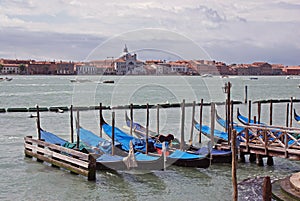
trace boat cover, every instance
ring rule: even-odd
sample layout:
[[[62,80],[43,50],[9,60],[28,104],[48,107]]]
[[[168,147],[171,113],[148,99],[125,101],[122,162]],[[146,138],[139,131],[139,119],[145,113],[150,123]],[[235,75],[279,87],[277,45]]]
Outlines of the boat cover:
[[[222,139],[227,141],[228,139],[228,134],[225,132],[221,132],[223,131],[217,130],[215,128],[214,132],[214,136]],[[210,127],[206,126],[207,125],[202,125],[201,132],[206,135],[210,136],[211,135],[211,131]],[[195,124],[195,128],[198,130],[200,130],[200,124]]]
[[[128,151],[130,150],[130,141],[132,141],[134,149],[136,150],[140,150],[144,152],[146,151],[146,141],[143,139],[139,139],[129,135],[122,131],[118,128],[115,127],[114,132],[115,136],[115,140],[120,143],[123,150]],[[103,127],[104,132],[111,138],[112,138],[112,126],[111,126],[107,124],[103,124],[102,129]],[[149,138],[148,141],[149,144],[154,144],[154,142],[153,140]]]
[[[41,129],[40,131],[41,135],[41,139],[44,139],[46,143],[47,142],[53,144],[60,144],[62,146],[67,143],[67,141],[61,138],[54,134]]]
[[[112,143],[109,141],[96,135],[90,131],[83,128],[80,128],[79,133],[80,140],[89,146],[95,149],[100,149],[103,153],[110,154],[111,154],[112,147]]]
[[[178,159],[188,160],[186,159],[198,159],[206,157],[204,155],[200,155],[188,153],[183,151],[177,150],[175,151],[171,154],[167,157],[169,158]]]

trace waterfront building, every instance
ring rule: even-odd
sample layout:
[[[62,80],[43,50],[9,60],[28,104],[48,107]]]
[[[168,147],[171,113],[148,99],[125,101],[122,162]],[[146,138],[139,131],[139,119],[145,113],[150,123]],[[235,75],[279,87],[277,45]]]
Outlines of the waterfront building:
[[[300,66],[290,66],[283,68],[283,72],[287,75],[300,75]]]
[[[59,75],[73,75],[74,73],[74,62],[65,62],[61,61],[54,64],[55,66],[56,64],[56,74]]]
[[[206,74],[219,75],[219,71],[217,67],[216,66],[215,61],[199,60],[194,60],[190,61],[190,66],[197,74],[201,75]]]
[[[1,74],[19,74],[20,72],[20,65],[18,64],[0,64],[2,65],[0,71]]]
[[[141,68],[139,69],[141,70],[134,70],[135,68],[142,67],[143,67],[143,62],[137,60],[137,56],[138,55],[129,53],[126,44],[125,47],[123,51],[123,55],[119,58],[114,61],[114,67],[116,74],[117,75],[121,75],[132,74],[140,72],[142,72]]]

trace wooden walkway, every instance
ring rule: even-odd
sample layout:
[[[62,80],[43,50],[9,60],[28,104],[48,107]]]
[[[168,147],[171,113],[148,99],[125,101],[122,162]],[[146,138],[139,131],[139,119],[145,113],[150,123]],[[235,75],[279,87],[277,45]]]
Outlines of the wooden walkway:
[[[245,128],[236,135],[239,140],[238,148],[240,152],[241,160],[244,161],[244,155],[249,154],[254,154],[257,159],[262,160],[263,157],[277,157],[290,159],[295,160],[300,160],[300,128],[292,128],[273,126],[251,125],[237,125]],[[229,146],[225,144],[221,144],[219,148],[228,150]],[[268,162],[269,166],[274,162]],[[248,159],[251,161],[254,159]],[[261,163],[262,161],[258,162]]]

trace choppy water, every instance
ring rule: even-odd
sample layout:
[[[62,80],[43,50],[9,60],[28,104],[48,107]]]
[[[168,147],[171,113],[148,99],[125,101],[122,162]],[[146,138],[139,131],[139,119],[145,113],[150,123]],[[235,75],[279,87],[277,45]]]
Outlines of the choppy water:
[[[213,165],[208,169],[171,167],[165,172],[156,171],[148,174],[137,174],[122,172],[115,174],[108,172],[97,172],[97,182],[89,182],[83,177],[73,175],[65,171],[59,170],[24,157],[23,137],[29,135],[36,136],[35,120],[28,117],[31,113],[2,113],[0,117],[0,171],[1,175],[0,190],[0,200],[7,200],[155,200],[159,199],[164,200],[231,200],[231,164]],[[299,79],[285,79],[285,77],[261,77],[257,80],[251,80],[247,77],[234,77],[223,79],[218,77],[208,78],[177,76],[168,77],[158,76],[150,76],[100,77],[94,76],[82,77],[94,81],[87,83],[71,83],[70,79],[75,77],[59,76],[15,76],[11,82],[0,82],[0,108],[19,107],[33,107],[37,104],[42,107],[59,106],[83,106],[98,105],[100,101],[105,105],[113,106],[134,103],[134,104],[177,103],[184,99],[188,102],[198,101],[203,98],[205,102],[213,101],[222,102],[226,98],[221,88],[227,80],[232,82],[232,96],[234,100],[244,100],[244,86],[248,85],[248,98],[252,100],[279,98],[285,99],[292,97],[300,98]],[[274,180],[300,170],[300,163],[279,158],[275,158],[273,167],[257,167],[254,163],[238,164],[238,181],[252,177],[269,175]],[[69,112],[63,113],[42,112],[41,117],[41,124],[43,128],[64,138],[69,139],[70,128],[69,123]],[[172,133],[179,137],[180,129],[180,109],[176,108],[160,109],[160,131],[166,133]],[[83,111],[80,118],[82,126],[98,134],[98,111]],[[286,104],[274,104],[273,123],[279,125],[285,125],[285,112]],[[186,108],[186,114],[185,139],[189,138],[191,126],[191,108]],[[124,110],[116,110],[116,125],[121,129],[124,125]],[[141,123],[145,122],[145,110],[135,110],[134,118]],[[268,105],[262,105],[262,121],[269,122]],[[156,129],[155,117],[156,111],[151,109],[150,114],[151,119],[150,126],[152,130]],[[204,123],[209,124],[210,108],[204,107]],[[100,84],[104,79],[115,80],[115,84]],[[111,111],[104,111],[104,115],[108,122],[110,121]],[[217,106],[218,112],[224,116],[224,106]],[[246,115],[247,105],[238,105]],[[295,103],[294,107],[300,111],[299,103]],[[256,109],[254,105],[252,113],[256,115]],[[198,134],[194,130],[195,140]],[[243,194],[239,197],[243,201]],[[197,112],[196,118],[200,117]],[[294,126],[298,126],[294,121]]]

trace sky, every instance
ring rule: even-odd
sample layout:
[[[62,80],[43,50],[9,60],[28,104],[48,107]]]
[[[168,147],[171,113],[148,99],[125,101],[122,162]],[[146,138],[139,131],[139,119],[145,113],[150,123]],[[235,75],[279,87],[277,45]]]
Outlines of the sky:
[[[136,53],[141,60],[152,59],[170,60],[175,59],[206,59],[222,61],[228,64],[237,63],[251,63],[257,61],[262,61],[287,65],[300,65],[300,0],[254,0],[250,1],[238,0],[228,0],[224,1],[216,0],[157,0],[153,1],[121,0],[110,1],[94,0],[87,0],[83,1],[75,0],[0,0],[0,58],[48,60],[83,61],[101,59],[118,58],[121,54],[126,43],[130,52]]]

